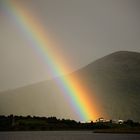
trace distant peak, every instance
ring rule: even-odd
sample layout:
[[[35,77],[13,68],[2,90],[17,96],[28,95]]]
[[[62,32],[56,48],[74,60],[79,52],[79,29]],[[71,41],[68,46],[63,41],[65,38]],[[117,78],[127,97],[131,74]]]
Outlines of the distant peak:
[[[140,54],[139,52],[131,51],[117,51],[109,55],[121,55],[134,54]]]

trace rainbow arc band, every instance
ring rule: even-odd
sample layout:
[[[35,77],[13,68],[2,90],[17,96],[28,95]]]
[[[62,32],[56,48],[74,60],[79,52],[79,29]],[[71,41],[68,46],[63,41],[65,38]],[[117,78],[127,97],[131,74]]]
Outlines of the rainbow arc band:
[[[36,17],[18,2],[18,0],[6,0],[3,2],[5,10],[13,21],[14,22],[16,23],[18,28],[22,31],[22,34],[25,34],[30,43],[32,48],[38,53],[41,58],[45,63],[45,64],[49,65],[50,73],[54,74],[61,75],[67,71],[68,70],[68,66],[62,63],[62,57],[61,59],[60,54],[58,55],[56,51],[53,51],[52,47],[51,47],[53,43],[49,40],[47,40],[48,38],[44,28],[42,24],[40,24]],[[93,98],[91,101],[91,98],[88,93],[88,91],[85,87],[81,86],[77,78],[69,77],[65,77],[65,76],[60,79],[59,77],[56,81],[58,85],[61,89],[62,90],[65,97],[69,97],[66,99],[69,99],[70,105],[75,112],[77,112],[79,119],[83,121],[95,120],[99,117],[97,109],[93,104]]]

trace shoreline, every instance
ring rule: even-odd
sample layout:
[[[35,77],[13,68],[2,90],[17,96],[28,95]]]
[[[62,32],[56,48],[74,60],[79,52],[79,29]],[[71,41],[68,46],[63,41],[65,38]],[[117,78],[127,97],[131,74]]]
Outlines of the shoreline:
[[[15,132],[89,132],[97,134],[100,133],[115,134],[140,134],[140,130],[129,130],[131,129],[125,130],[111,129],[101,129],[103,130],[99,129],[95,129],[97,130],[28,130],[22,131],[24,130],[18,131],[20,130],[16,131],[0,131],[0,133],[7,132],[13,133],[12,132],[14,133]]]

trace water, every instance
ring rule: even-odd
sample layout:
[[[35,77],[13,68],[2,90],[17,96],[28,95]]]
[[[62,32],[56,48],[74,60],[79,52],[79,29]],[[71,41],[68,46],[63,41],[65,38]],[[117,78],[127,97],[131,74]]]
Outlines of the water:
[[[140,134],[108,134],[94,133],[90,131],[38,131],[34,132],[0,132],[0,140],[140,140]]]

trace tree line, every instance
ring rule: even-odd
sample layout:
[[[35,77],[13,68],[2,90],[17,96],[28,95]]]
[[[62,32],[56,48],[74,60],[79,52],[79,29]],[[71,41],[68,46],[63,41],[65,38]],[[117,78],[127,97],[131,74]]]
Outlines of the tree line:
[[[127,120],[120,124],[121,123],[115,123],[111,120],[106,122],[99,121],[95,122],[91,121],[92,122],[86,122],[84,123],[69,119],[58,119],[55,117],[48,117],[30,116],[18,116],[10,115],[8,116],[0,115],[0,131],[37,131],[56,130],[86,130],[105,129],[118,129],[125,128],[140,129],[140,124],[139,122],[135,122],[132,120]]]

